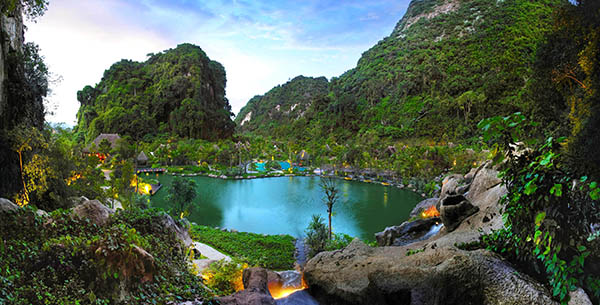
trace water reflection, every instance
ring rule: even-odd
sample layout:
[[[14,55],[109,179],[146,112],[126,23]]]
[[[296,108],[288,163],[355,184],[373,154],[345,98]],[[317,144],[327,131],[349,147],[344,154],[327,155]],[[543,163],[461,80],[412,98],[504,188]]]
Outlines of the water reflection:
[[[269,234],[290,234],[294,236],[301,236],[311,219],[311,214],[320,214],[327,220],[326,207],[322,200],[323,195],[319,186],[319,177],[288,177],[245,180],[225,180],[202,177],[189,177],[197,182],[198,196],[188,217],[191,221],[201,224],[223,227],[244,231]],[[387,226],[400,224],[407,219],[410,211],[421,198],[412,192],[384,186],[353,181],[335,180],[341,192],[340,200],[334,207],[333,226],[336,232],[343,233],[369,240],[374,240],[373,234],[382,230]],[[163,175],[159,179],[165,186],[151,199],[154,205],[167,209],[171,206],[165,199],[173,177],[168,175]]]

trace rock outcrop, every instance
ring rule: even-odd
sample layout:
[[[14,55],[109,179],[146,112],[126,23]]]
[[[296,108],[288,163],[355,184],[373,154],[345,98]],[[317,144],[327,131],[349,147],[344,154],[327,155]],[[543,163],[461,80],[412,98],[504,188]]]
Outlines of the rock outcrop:
[[[520,273],[494,253],[485,250],[465,251],[454,248],[437,248],[407,256],[405,247],[389,247],[371,248],[360,241],[356,240],[343,250],[321,253],[307,263],[304,273],[311,293],[321,304],[408,304],[412,305],[429,304],[556,304],[551,298],[551,293],[544,287],[528,276]]]
[[[458,194],[456,195],[447,195],[440,203],[440,218],[446,229],[449,232],[453,231],[463,220],[477,212],[480,209],[477,207],[472,205],[463,195]]]
[[[186,247],[190,247],[193,242],[189,234],[189,223],[179,223],[174,220],[171,216],[167,214],[163,214],[163,216],[161,220],[161,224],[164,229],[168,231],[173,233],[177,238],[183,242]]]
[[[385,245],[398,245],[373,248],[356,239],[345,249],[329,252],[322,252],[308,262],[304,270],[304,276],[311,294],[323,304],[493,304],[556,304],[549,290],[529,276],[520,273],[499,256],[486,250],[467,251],[457,248],[458,244],[478,241],[480,233],[502,228],[500,198],[507,192],[498,177],[498,173],[487,164],[471,172],[465,177],[458,175],[449,176],[445,180],[439,205],[443,222],[446,208],[457,205],[446,202],[451,200],[458,204],[469,203],[464,208],[471,210],[452,223],[451,228],[443,227],[438,234],[424,240],[416,240],[409,244],[394,243],[394,241],[411,235],[409,228],[417,228],[423,221],[405,223],[398,227],[388,228],[377,235],[378,243]],[[435,199],[429,199],[428,204],[435,205]],[[585,298],[575,296],[584,303]]]
[[[430,198],[422,201],[417,204],[413,209],[409,215],[409,218],[418,217],[420,216],[420,213],[429,208],[437,204],[439,200],[439,198]]]
[[[19,208],[20,207],[9,200],[4,198],[0,198],[0,213],[8,213],[17,211]]]
[[[440,218],[436,217],[431,217],[433,218],[420,219],[410,222],[406,222],[399,226],[387,227],[383,232],[375,233],[376,240],[379,246],[399,246],[404,245],[421,240],[425,237],[432,227],[440,222]]]
[[[262,268],[248,268],[243,271],[243,280],[244,290],[235,293],[229,296],[218,298],[220,304],[227,305],[275,305],[276,303],[272,296],[270,294],[268,288],[268,273],[266,269]]]
[[[72,208],[72,216],[81,219],[89,219],[91,222],[101,226],[105,225],[109,221],[110,215],[115,214],[115,211],[107,207],[98,200],[89,200],[85,202]]]

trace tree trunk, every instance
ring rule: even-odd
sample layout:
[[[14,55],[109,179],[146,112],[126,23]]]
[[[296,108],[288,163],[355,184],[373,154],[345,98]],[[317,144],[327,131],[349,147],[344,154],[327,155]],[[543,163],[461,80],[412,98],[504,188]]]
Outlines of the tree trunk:
[[[328,211],[329,223],[329,240],[333,239],[332,238],[332,215],[331,210],[329,213]]]
[[[30,203],[29,202],[29,198],[27,190],[27,187],[24,178],[23,166],[22,157],[22,152],[18,150],[20,165],[21,178],[23,185],[23,191],[25,196],[26,204]]]

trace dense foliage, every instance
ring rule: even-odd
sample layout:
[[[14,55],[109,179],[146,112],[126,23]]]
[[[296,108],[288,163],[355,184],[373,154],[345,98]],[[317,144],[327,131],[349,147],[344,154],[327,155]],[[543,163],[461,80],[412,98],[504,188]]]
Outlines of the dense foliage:
[[[210,245],[216,249],[222,252],[238,259],[252,266],[259,266],[274,270],[288,270],[293,268],[295,260],[294,255],[295,251],[294,238],[288,235],[265,235],[253,233],[241,232],[225,232],[217,229],[204,226],[192,225],[192,235],[193,239]]]
[[[167,198],[173,205],[173,209],[172,213],[174,217],[179,218],[183,218],[189,213],[187,207],[193,204],[193,201],[196,197],[196,184],[194,180],[177,177],[175,177],[169,190],[168,189],[169,194]]]
[[[276,135],[279,140],[289,138],[302,142],[330,139],[345,141],[349,139],[374,137],[396,139],[426,137],[439,142],[453,141],[464,142],[477,134],[476,122],[492,115],[507,114],[523,109],[530,101],[521,97],[527,90],[538,45],[550,28],[550,21],[554,9],[567,1],[560,0],[529,1],[525,0],[490,1],[486,0],[458,1],[445,1],[428,0],[412,2],[406,14],[398,24],[392,34],[364,53],[355,68],[332,80],[327,96],[318,91],[311,95],[316,98],[305,100],[301,117],[286,115],[290,108],[282,107],[277,110],[274,105],[292,105],[303,100],[295,98],[307,90],[289,83],[275,89],[263,98],[253,99],[247,107],[253,109],[251,119],[244,126],[263,126],[257,130],[264,135]],[[248,111],[242,111],[235,121],[240,122],[246,118]],[[271,120],[279,116],[285,116],[287,120]],[[257,129],[241,127],[242,131]]]
[[[501,174],[504,183],[508,189],[508,195],[503,199],[505,228],[482,238],[485,245],[490,249],[504,254],[530,268],[533,266],[536,272],[546,274],[553,289],[553,295],[566,303],[568,292],[582,286],[597,301],[600,297],[600,240],[595,232],[600,221],[600,189],[596,181],[590,181],[587,176],[575,178],[562,153],[565,138],[555,139],[551,137],[541,143],[529,143],[529,148],[518,142],[524,134],[523,128],[528,125],[523,114],[517,113],[506,117],[494,117],[480,122],[486,138],[495,140],[498,145],[496,163],[505,160]]]
[[[559,10],[546,42],[539,49],[531,91],[532,98],[535,102],[532,111],[536,120],[541,121],[543,126],[559,135],[568,136],[568,151],[570,167],[580,175],[588,175],[600,180],[600,157],[597,152],[597,146],[600,141],[598,130],[600,126],[600,59],[599,55],[600,45],[600,1],[578,1],[576,5],[568,5]]]
[[[195,275],[191,274],[182,243],[160,226],[162,213],[154,210],[123,210],[112,216],[108,225],[99,226],[87,221],[71,217],[70,211],[60,210],[53,212],[49,218],[39,216],[32,208],[25,207],[15,212],[0,215],[0,304],[6,304],[147,304],[151,303],[162,304],[173,301],[191,300],[210,297]],[[153,257],[153,266],[144,265],[137,248],[142,248]]]
[[[5,98],[0,101],[0,170],[3,174],[0,178],[0,196],[8,196],[23,188],[18,178],[20,170],[18,153],[13,149],[17,144],[10,134],[31,127],[41,130],[44,125],[44,99],[48,93],[48,70],[40,55],[38,46],[32,43],[26,43],[21,50],[9,50],[5,59],[4,66],[7,79],[4,82],[4,91],[0,96]],[[4,44],[7,35],[2,28],[0,32],[0,42]],[[27,153],[20,157],[28,162],[33,157],[33,153]]]
[[[255,131],[260,134],[285,138],[291,133],[293,134],[299,132],[293,127],[308,124],[303,119],[306,112],[313,102],[323,98],[327,95],[329,82],[325,77],[314,78],[310,77],[298,76],[286,83],[272,89],[263,96],[256,96],[249,100],[246,106],[241,109],[235,120],[241,132],[251,131]],[[299,123],[294,123],[299,120]]]
[[[87,86],[76,94],[81,105],[77,116],[78,122],[75,132],[88,143],[101,133],[117,133],[121,135],[128,135],[137,140],[161,133],[168,133],[183,137],[209,139],[219,139],[231,136],[235,125],[231,119],[231,108],[225,96],[225,71],[222,65],[215,61],[211,61],[199,47],[189,44],[182,44],[175,48],[156,54],[149,54],[148,60],[142,63],[124,59],[106,70],[102,79],[95,87]]]
[[[323,251],[331,251],[344,248],[354,239],[350,236],[342,233],[329,236],[328,228],[323,219],[320,215],[314,215],[305,232],[306,236],[304,240],[305,244],[308,248],[308,257],[311,258]]]

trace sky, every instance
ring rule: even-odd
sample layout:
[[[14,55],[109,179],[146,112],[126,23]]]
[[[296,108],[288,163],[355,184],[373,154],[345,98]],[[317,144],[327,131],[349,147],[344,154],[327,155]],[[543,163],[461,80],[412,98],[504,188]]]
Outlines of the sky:
[[[104,71],[121,59],[145,61],[148,53],[156,53],[175,47],[181,43],[192,43],[201,47],[211,59],[220,62],[225,68],[227,76],[226,95],[235,114],[255,95],[262,95],[272,88],[299,75],[330,78],[339,75],[355,66],[362,53],[390,34],[407,9],[410,0],[275,0],[263,1],[229,0],[51,0],[47,12],[33,22],[27,21],[26,41],[37,43],[51,72],[52,93],[48,98],[49,110],[54,113],[45,117],[50,122],[74,125],[79,104],[75,94],[86,85],[95,85],[100,81]]]

